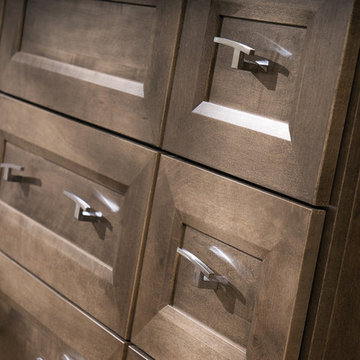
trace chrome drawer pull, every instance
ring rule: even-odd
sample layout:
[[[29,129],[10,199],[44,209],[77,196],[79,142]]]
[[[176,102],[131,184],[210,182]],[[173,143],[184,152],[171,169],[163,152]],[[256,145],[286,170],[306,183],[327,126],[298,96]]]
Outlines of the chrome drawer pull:
[[[88,204],[82,199],[73,193],[72,193],[65,190],[63,192],[65,196],[66,196],[70,199],[75,202],[75,209],[74,216],[77,220],[82,221],[95,221],[101,219],[103,216],[102,212],[98,211],[92,211],[92,207]]]
[[[217,43],[232,47],[234,49],[232,61],[231,68],[238,69],[248,70],[253,71],[257,71],[260,69],[265,72],[269,71],[268,70],[269,64],[269,60],[263,59],[245,59],[244,55],[254,56],[256,50],[244,44],[231,40],[224,38],[219,37],[215,37],[213,42]]]
[[[216,290],[218,287],[219,280],[216,278],[214,273],[211,268],[210,268],[197,257],[186,249],[178,247],[176,252],[185,258],[193,264],[195,268],[194,271],[194,276],[193,281],[195,286],[199,288],[212,289]]]
[[[10,163],[1,163],[0,166],[3,170],[3,178],[5,181],[14,182],[21,182],[22,177],[20,176],[16,176],[12,175],[12,170],[23,171],[24,169],[24,167],[22,166]]]

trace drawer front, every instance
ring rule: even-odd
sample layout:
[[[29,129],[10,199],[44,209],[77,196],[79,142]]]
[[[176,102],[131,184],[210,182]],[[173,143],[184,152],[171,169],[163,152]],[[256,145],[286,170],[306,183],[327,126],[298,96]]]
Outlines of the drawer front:
[[[108,134],[75,123],[5,97],[0,97],[0,105],[4,112],[0,122],[3,140],[3,165],[0,187],[0,225],[2,232],[0,247],[5,252],[113,330],[125,337],[139,250],[142,240],[147,208],[150,196],[157,156],[155,152]],[[77,200],[71,193],[87,203],[87,207],[77,209]],[[7,168],[8,164],[22,166],[23,170]]]
[[[181,10],[180,1],[146,0],[123,1],[73,0],[50,1],[44,0],[16,0],[7,2],[0,51],[1,72],[0,77],[1,90],[42,105],[130,136],[152,143],[158,143],[172,59],[176,44],[176,37]]]
[[[187,4],[164,140],[164,149],[312,204],[326,204],[329,199],[333,174],[335,168],[353,72],[356,60],[356,51],[349,48],[344,56],[344,42],[354,40],[351,35],[347,38],[348,27],[351,17],[352,1],[290,1],[261,1],[189,0]],[[336,102],[337,93],[342,100]],[[335,21],[328,22],[329,17]]]
[[[154,359],[191,359],[297,359],[321,234],[325,211],[312,209],[253,188],[169,157],[162,157],[153,205],[131,340]]]
[[[124,351],[124,341],[110,333],[80,310],[64,299],[0,252],[0,317],[1,321],[0,342],[0,352],[3,359],[22,360],[48,360],[53,359],[70,360],[91,359],[96,360],[100,359],[109,360],[121,359]]]

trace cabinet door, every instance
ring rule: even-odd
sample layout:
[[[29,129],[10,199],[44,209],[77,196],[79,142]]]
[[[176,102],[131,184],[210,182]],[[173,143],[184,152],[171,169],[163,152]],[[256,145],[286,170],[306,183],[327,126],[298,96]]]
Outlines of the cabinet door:
[[[162,157],[156,188],[145,253],[131,341],[156,360],[201,359],[232,360],[236,359],[261,360],[297,359],[299,350],[325,211],[309,208],[198,168],[168,157]]]
[[[158,144],[172,60],[176,44],[176,37],[180,14],[180,1],[152,0],[107,1],[91,0],[14,0],[7,2],[0,51],[0,85],[2,90],[41,105],[147,142]]]
[[[125,337],[139,250],[142,239],[155,168],[156,152],[113,136],[48,113],[44,111],[2,96],[0,102],[2,113],[0,127],[3,138],[2,176],[0,184],[0,225],[1,231],[0,248],[6,253],[114,331]]]
[[[124,341],[110,332],[83,312],[64,299],[14,262],[0,251],[0,319],[1,323],[0,340],[0,353],[2,359],[21,360],[100,360],[120,360],[124,351]]]
[[[189,0],[187,4],[164,141],[165,149],[260,185],[312,204],[326,204],[329,197],[356,59],[360,40],[349,26],[354,1],[320,0],[313,1],[217,0]]]

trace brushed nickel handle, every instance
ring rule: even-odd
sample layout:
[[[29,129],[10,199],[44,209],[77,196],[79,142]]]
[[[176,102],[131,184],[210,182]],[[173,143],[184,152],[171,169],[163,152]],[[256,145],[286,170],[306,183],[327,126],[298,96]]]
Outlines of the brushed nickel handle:
[[[12,170],[23,171],[24,169],[24,167],[22,166],[10,163],[1,163],[0,166],[3,170],[3,178],[5,181],[14,182],[20,182],[22,177],[20,176],[16,176],[12,175]]]
[[[63,193],[66,196],[70,199],[75,202],[75,207],[74,216],[77,220],[82,221],[94,221],[98,220],[103,217],[103,216],[102,212],[98,211],[92,211],[92,210],[91,206],[82,199],[73,193],[64,190]]]
[[[177,248],[177,253],[184,257],[194,265],[194,276],[193,281],[195,286],[199,288],[214,289],[215,291],[218,287],[219,280],[215,276],[215,274],[211,268],[210,268],[196,256],[187,250],[183,248]]]
[[[231,68],[238,69],[257,71],[260,69],[265,72],[269,71],[268,70],[269,64],[269,60],[265,59],[245,59],[244,55],[254,56],[256,50],[242,43],[231,40],[224,38],[218,37],[214,37],[214,42],[234,48],[232,61]]]

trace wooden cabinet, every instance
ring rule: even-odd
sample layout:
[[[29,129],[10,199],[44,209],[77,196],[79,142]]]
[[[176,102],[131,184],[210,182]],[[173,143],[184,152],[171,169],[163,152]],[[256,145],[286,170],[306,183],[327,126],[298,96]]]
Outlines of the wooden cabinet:
[[[151,218],[133,330],[132,341],[152,357],[159,360],[166,359],[297,359],[324,216],[324,211],[312,209],[253,188],[168,157],[161,157],[160,167]]]
[[[125,337],[140,245],[143,240],[147,208],[149,202],[156,161],[156,153],[146,148],[70,121],[3,96],[0,99],[2,113],[0,124],[3,140],[3,177],[0,184],[0,225],[2,232],[0,241],[1,249],[110,328]],[[5,168],[14,165],[23,166],[23,171]]]
[[[164,141],[164,148],[169,151],[311,204],[326,205],[329,199],[350,89],[356,61],[359,40],[350,25],[354,1],[259,1],[189,0],[187,4]]]
[[[213,360],[358,360],[357,294],[355,290],[358,246],[354,239],[359,231],[359,163],[360,0],[0,0],[0,355],[15,360]]]
[[[125,345],[124,341],[107,330],[45,285],[6,256],[0,253],[0,282],[1,286],[0,299],[0,317],[1,321],[0,344],[0,352],[3,359],[19,360],[62,359],[60,360],[79,359],[96,360],[100,359],[109,360],[121,360]]]
[[[28,0],[7,1],[0,50],[0,89],[6,92],[55,110],[150,143],[158,144],[163,116],[181,11],[181,0],[147,0],[136,0],[123,2],[90,0]]]

